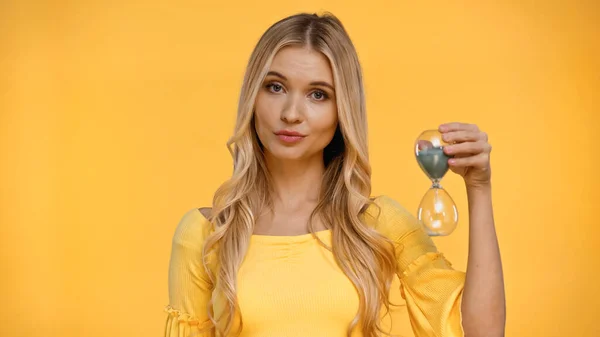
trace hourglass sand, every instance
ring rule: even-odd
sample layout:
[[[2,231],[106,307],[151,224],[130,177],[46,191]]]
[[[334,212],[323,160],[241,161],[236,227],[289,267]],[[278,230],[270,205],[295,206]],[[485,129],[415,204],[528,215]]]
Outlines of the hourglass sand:
[[[443,147],[448,144],[442,140],[441,133],[437,130],[425,130],[417,139],[415,143],[415,152],[417,161],[422,170],[432,182],[432,186],[425,194],[422,199],[417,212],[418,218],[421,222],[429,236],[446,236],[452,233],[456,227],[458,222],[458,214],[456,206],[449,194],[441,187],[440,182],[448,170],[448,160],[450,157],[443,152]]]

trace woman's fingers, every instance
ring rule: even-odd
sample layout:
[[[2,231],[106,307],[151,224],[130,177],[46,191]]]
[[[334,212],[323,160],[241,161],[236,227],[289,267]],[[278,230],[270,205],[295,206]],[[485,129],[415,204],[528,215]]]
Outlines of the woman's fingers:
[[[450,145],[444,146],[444,152],[449,155],[475,154],[483,153],[487,153],[491,152],[491,146],[489,143],[482,141],[468,141],[464,142]]]
[[[489,158],[489,152],[483,152],[472,156],[456,158],[451,158],[448,162],[450,166],[455,167],[469,167],[484,168],[488,166]]]
[[[454,122],[450,123],[446,123],[439,126],[439,131],[442,132],[463,131],[470,131],[475,132],[479,131],[477,125],[473,124],[465,123]]]
[[[487,136],[484,132],[476,131],[471,131],[463,130],[461,131],[453,131],[442,134],[442,138],[445,142],[450,143],[454,143],[470,141],[487,141]]]

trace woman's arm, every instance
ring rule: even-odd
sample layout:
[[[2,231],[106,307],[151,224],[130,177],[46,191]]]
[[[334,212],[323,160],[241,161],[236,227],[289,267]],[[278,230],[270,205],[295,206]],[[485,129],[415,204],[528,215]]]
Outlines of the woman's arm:
[[[449,161],[450,169],[464,178],[467,190],[469,214],[469,250],[465,284],[461,306],[462,319],[465,335],[469,337],[488,336],[504,336],[506,311],[502,268],[498,242],[494,225],[491,191],[491,173],[490,158],[491,146],[488,142],[488,136],[475,125],[462,123],[448,123],[439,127],[443,140],[451,144],[444,147],[446,153],[453,156]]]
[[[463,325],[466,336],[504,336],[506,314],[503,275],[500,253],[494,224],[491,193],[491,184],[485,186],[467,187],[467,193],[469,209],[469,250],[465,285],[462,302],[461,310],[463,317]]]

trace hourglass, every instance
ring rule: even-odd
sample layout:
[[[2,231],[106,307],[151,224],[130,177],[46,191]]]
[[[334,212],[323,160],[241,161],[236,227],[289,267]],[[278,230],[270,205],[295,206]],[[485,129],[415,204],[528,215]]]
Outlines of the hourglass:
[[[421,222],[429,236],[445,236],[451,234],[457,226],[458,220],[458,214],[456,206],[449,194],[441,187],[440,182],[449,169],[448,160],[450,157],[443,152],[443,147],[448,144],[442,140],[441,133],[437,130],[425,130],[417,139],[415,143],[415,152],[417,161],[422,170],[432,182],[431,188],[426,192],[421,201],[417,212],[418,218]]]

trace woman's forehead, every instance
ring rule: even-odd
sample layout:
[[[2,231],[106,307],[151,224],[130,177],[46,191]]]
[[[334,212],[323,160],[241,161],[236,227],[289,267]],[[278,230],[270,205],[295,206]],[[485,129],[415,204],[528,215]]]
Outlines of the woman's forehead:
[[[282,75],[289,81],[325,81],[333,84],[333,76],[331,67],[328,58],[322,53],[313,49],[299,46],[287,46],[278,51],[273,60],[269,71],[275,72]]]

